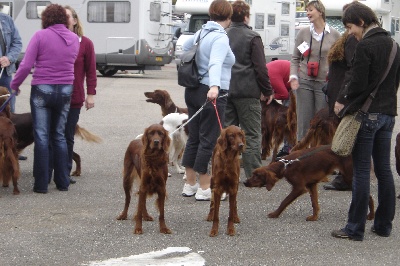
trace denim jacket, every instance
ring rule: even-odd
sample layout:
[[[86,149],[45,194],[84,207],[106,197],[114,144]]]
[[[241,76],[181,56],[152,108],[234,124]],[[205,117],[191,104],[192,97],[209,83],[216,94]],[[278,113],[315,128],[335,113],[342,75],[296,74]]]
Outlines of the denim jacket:
[[[11,64],[6,69],[8,75],[11,76],[15,72],[16,68],[15,64],[22,49],[22,43],[21,38],[12,18],[6,14],[0,13],[0,27],[3,34],[4,41],[6,42],[6,54]]]

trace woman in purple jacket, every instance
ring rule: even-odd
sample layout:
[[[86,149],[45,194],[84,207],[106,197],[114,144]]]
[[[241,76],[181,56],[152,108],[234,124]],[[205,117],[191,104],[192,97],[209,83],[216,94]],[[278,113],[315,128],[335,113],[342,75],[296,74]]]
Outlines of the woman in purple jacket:
[[[75,77],[73,85],[73,92],[71,98],[71,103],[65,129],[65,134],[68,150],[68,170],[70,174],[73,165],[72,161],[74,141],[75,129],[78,122],[81,108],[84,102],[87,110],[94,107],[94,96],[96,93],[97,80],[96,71],[96,64],[94,46],[91,40],[83,35],[83,28],[75,10],[69,6],[64,6],[69,17],[68,24],[68,29],[78,35],[80,44],[79,53],[74,65],[74,73]],[[85,99],[84,83],[86,77],[87,95]],[[70,183],[74,184],[76,181],[70,176]]]
[[[12,92],[19,92],[19,88],[34,66],[34,71],[32,76],[30,101],[33,123],[35,144],[34,149],[34,160],[33,173],[35,181],[33,191],[39,193],[47,193],[51,170],[49,162],[51,154],[49,148],[51,144],[53,150],[54,172],[54,181],[58,190],[67,192],[69,185],[69,174],[66,162],[68,157],[67,145],[64,133],[72,94],[74,77],[74,63],[77,57],[79,49],[79,40],[77,35],[68,30],[68,18],[65,8],[56,4],[51,4],[43,11],[41,16],[43,29],[36,32],[30,40],[23,59],[11,84]]]

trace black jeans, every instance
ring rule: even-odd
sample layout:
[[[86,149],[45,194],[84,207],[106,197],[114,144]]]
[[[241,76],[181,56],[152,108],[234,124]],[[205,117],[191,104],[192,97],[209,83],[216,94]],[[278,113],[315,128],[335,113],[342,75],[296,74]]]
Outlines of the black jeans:
[[[198,114],[188,123],[189,135],[182,161],[182,165],[186,167],[192,168],[197,172],[201,174],[207,173],[209,164],[216,141],[220,134],[220,126],[215,109],[212,103],[207,103],[204,107],[202,111]],[[199,88],[185,88],[185,101],[188,108],[189,119],[191,119],[194,115],[203,105],[207,99],[208,86],[201,84]],[[220,120],[222,125],[224,124],[224,113],[227,97],[221,97],[223,98],[218,98],[216,104]],[[221,92],[219,96],[226,94]]]

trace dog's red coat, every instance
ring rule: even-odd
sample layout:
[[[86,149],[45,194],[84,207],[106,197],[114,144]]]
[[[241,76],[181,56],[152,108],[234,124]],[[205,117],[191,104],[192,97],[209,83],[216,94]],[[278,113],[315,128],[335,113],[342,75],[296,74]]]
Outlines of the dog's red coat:
[[[134,179],[140,175],[139,199],[137,212],[134,218],[136,223],[134,231],[135,234],[142,234],[142,220],[151,221],[154,219],[148,214],[146,206],[146,197],[155,193],[158,194],[157,204],[159,211],[159,218],[160,232],[166,234],[170,234],[171,230],[166,225],[164,215],[164,207],[166,195],[166,183],[168,175],[168,151],[170,143],[170,139],[167,132],[162,125],[154,124],[146,129],[141,139],[131,141],[126,151],[124,159],[123,186],[125,193],[125,204],[124,209],[121,214],[116,218],[119,220],[126,220],[131,197],[131,190]]]

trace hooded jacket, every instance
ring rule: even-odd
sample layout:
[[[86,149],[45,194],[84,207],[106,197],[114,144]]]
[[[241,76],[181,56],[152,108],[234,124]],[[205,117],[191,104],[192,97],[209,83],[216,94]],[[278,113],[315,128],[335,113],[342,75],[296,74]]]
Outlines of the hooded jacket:
[[[368,31],[360,41],[357,46],[352,64],[351,73],[351,79],[347,85],[340,91],[337,101],[345,105],[342,114],[353,113],[360,109],[367,98],[379,82],[388,65],[388,60],[392,47],[392,40],[385,29],[378,27]],[[397,115],[397,91],[399,86],[400,72],[400,49],[397,44],[397,53],[393,63],[387,76],[379,87],[377,93],[374,98],[368,111],[370,113],[379,113],[393,116]]]
[[[31,85],[48,84],[73,84],[74,78],[74,63],[77,57],[79,49],[79,40],[77,35],[66,28],[66,26],[62,24],[56,24],[44,29],[36,32],[31,39],[28,45],[23,59],[20,64],[11,84],[12,89],[17,90],[30,72],[32,67],[34,67],[34,71],[32,77]]]
[[[201,83],[210,87],[213,86],[218,86],[223,90],[229,90],[231,75],[231,69],[235,61],[235,57],[229,45],[229,39],[223,27],[219,24],[213,21],[209,21],[202,26],[202,30],[197,32],[194,36],[185,41],[183,45],[183,50],[186,51],[192,47],[196,41],[199,34],[200,34],[200,41],[196,55],[196,62],[198,69],[200,75],[204,75],[201,81]]]

